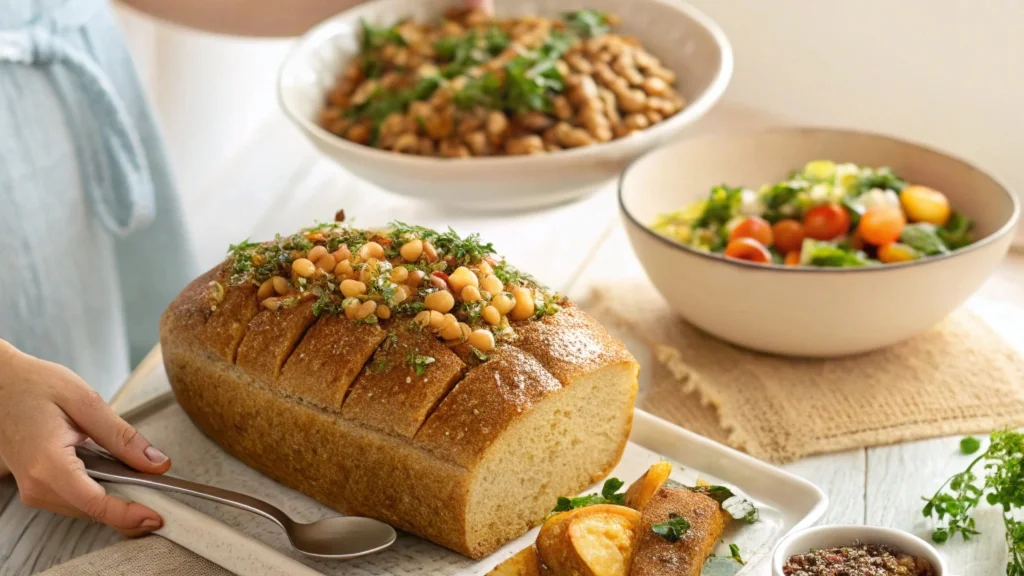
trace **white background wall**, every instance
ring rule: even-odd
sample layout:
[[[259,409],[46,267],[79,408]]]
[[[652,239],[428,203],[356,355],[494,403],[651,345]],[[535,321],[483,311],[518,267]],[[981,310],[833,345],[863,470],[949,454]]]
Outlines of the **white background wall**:
[[[1010,0],[690,0],[722,26],[734,45],[737,69],[726,98],[806,123],[847,127],[890,133],[946,149],[990,169],[1020,192],[1024,192],[1024,111],[1024,33],[1024,1]],[[289,41],[224,38],[159,24],[123,9],[122,14],[129,40],[164,125],[188,206],[197,205],[204,186],[263,119],[277,112],[272,81]]]

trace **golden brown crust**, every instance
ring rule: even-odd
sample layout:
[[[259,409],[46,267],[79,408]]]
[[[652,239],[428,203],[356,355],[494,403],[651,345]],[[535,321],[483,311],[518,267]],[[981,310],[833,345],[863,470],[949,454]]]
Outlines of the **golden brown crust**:
[[[316,319],[313,313],[313,301],[306,301],[293,306],[275,310],[261,310],[250,322],[237,351],[236,363],[251,376],[269,382],[277,378],[283,366],[303,336]]]
[[[410,329],[407,323],[399,323],[384,343],[357,378],[342,409],[342,417],[373,429],[411,439],[433,410],[462,376],[466,368],[464,363],[433,335],[422,330]],[[434,360],[418,375],[409,361],[410,355],[428,357]]]
[[[535,320],[514,323],[517,336],[514,345],[539,361],[542,366],[564,385],[568,385],[577,378],[607,365],[622,362],[635,363],[634,359],[620,342],[616,340],[594,319],[574,305],[568,303],[558,313]]]
[[[648,576],[699,576],[705,560],[709,556],[728,521],[728,516],[714,499],[687,489],[663,486],[651,498],[642,512],[641,535],[633,561],[633,574]],[[669,521],[669,514],[676,514],[684,518],[690,523],[690,527],[677,542],[670,542],[652,531],[652,525]]]
[[[334,412],[340,411],[347,392],[364,365],[388,334],[378,325],[356,324],[343,316],[325,315],[309,329],[286,363],[274,387],[283,395],[300,399],[313,405]]]
[[[468,468],[474,465],[498,436],[517,418],[546,396],[561,389],[561,385],[534,359],[520,350],[510,347],[497,350],[487,363],[470,371],[462,381],[457,384],[415,436],[414,443],[444,459]]]

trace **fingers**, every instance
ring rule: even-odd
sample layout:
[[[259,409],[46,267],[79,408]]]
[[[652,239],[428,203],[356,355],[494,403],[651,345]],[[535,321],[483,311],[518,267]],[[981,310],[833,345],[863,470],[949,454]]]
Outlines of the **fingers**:
[[[83,385],[69,387],[58,396],[57,403],[79,427],[97,443],[119,459],[136,469],[144,472],[161,474],[167,471],[171,465],[170,459],[158,449],[154,447],[133,427],[117,415],[96,392]]]
[[[0,458],[0,478],[4,478],[10,474],[10,470],[9,469],[4,462],[2,458]]]
[[[94,520],[107,524],[127,535],[139,535],[162,527],[162,520],[156,512],[138,503],[129,503],[107,494],[103,487],[87,476],[80,460],[75,456],[73,447],[63,452],[59,461],[53,463],[52,490],[62,500],[72,507],[84,513]]]

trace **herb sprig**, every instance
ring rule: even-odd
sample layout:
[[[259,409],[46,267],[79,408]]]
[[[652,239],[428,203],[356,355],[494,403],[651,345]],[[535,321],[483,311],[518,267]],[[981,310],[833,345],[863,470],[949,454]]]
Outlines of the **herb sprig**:
[[[678,542],[686,532],[690,529],[691,525],[688,520],[673,512],[669,514],[669,519],[665,522],[653,524],[651,528],[654,533],[659,535],[667,541],[673,543]]]
[[[552,511],[553,513],[562,512],[599,504],[611,504],[624,505],[625,493],[617,493],[624,483],[619,478],[610,478],[604,483],[600,494],[591,494],[573,498],[563,497],[559,497],[556,505]]]
[[[1006,576],[1024,576],[1024,522],[1015,517],[1024,507],[1024,433],[1007,430],[992,432],[988,449],[973,460],[965,470],[954,475],[943,484],[931,498],[925,498],[926,503],[922,512],[925,517],[935,517],[940,523],[933,533],[931,538],[938,543],[945,542],[959,533],[964,540],[980,534],[973,515],[983,498],[988,504],[1001,507],[1009,556],[1006,571]],[[961,442],[961,450],[966,452],[971,449],[977,450],[974,442]],[[984,472],[981,479],[975,471],[979,466]]]

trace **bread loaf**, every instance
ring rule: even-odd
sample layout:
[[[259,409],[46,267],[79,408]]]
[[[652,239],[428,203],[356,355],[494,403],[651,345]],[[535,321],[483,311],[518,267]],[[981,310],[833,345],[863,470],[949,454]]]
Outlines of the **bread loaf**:
[[[201,429],[228,452],[254,468],[344,513],[373,517],[474,558],[481,558],[541,521],[559,495],[577,493],[606,475],[620,459],[630,430],[639,367],[629,353],[586,313],[492,255],[492,248],[476,239],[394,223],[384,230],[363,231],[332,223],[268,242],[234,245],[229,259],[189,284],[162,317],[160,338],[167,373],[179,403]]]

